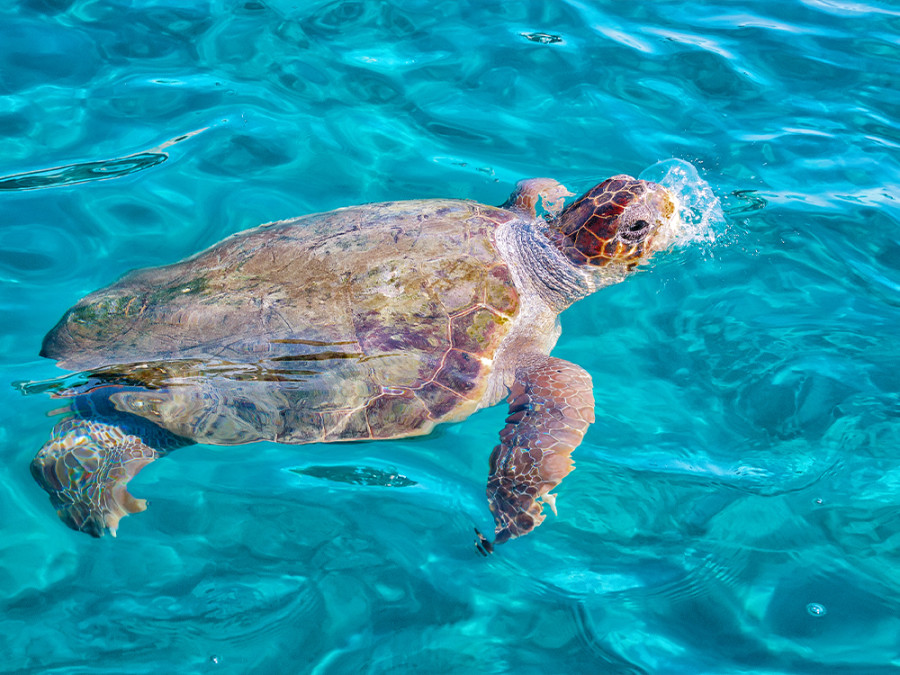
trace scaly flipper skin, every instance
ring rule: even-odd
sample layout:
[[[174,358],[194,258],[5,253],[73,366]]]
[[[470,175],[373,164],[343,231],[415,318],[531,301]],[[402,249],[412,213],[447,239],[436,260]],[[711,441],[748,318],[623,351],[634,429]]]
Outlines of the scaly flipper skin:
[[[99,537],[108,529],[114,537],[121,517],[145,510],[147,505],[145,500],[134,498],[126,489],[126,484],[146,465],[165,454],[167,450],[187,443],[162,430],[147,427],[142,434],[129,433],[119,424],[71,417],[55,425],[50,439],[46,442],[31,463],[32,476],[48,492],[60,518],[73,529]],[[151,436],[154,448],[143,441],[144,436]]]
[[[496,524],[494,545],[528,533],[543,522],[542,506],[546,502],[555,513],[555,495],[550,493],[574,467],[569,454],[580,444],[587,429],[594,420],[594,400],[590,375],[581,367],[561,359],[543,357],[517,369],[515,382],[507,399],[510,406],[505,428],[500,433],[501,444],[496,447],[491,456],[487,495]],[[488,552],[493,547],[482,539],[482,545]]]

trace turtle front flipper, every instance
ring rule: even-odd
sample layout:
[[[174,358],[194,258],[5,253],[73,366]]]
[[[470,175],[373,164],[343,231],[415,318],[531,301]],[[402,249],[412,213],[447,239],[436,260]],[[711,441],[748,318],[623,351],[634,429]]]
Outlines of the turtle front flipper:
[[[126,489],[126,484],[145,466],[170,450],[187,442],[161,429],[137,423],[137,429],[128,429],[115,423],[72,417],[62,421],[54,427],[51,438],[45,443],[32,462],[31,469],[34,478],[48,494],[60,518],[71,528],[100,538],[108,529],[114,537],[122,516],[146,510],[146,500],[134,498]],[[144,437],[152,441],[154,448],[145,442]]]
[[[561,211],[565,198],[574,194],[556,180],[548,178],[532,178],[518,182],[514,191],[502,206],[508,209],[521,212],[533,219],[537,216],[536,209],[539,199],[545,211],[551,216],[555,216]]]
[[[517,369],[515,382],[508,397],[509,409],[506,426],[500,433],[500,442],[491,455],[487,495],[496,526],[494,545],[530,532],[545,519],[542,510],[544,502],[555,512],[555,495],[550,493],[574,467],[569,454],[580,444],[587,429],[594,420],[594,400],[590,375],[581,367],[561,359],[544,357]],[[493,547],[482,538],[482,546],[489,551]]]

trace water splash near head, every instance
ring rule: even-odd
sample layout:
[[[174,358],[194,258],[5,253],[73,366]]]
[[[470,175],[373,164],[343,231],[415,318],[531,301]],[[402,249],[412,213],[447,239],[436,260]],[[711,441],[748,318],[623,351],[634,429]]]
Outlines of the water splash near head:
[[[699,174],[696,168],[688,162],[675,158],[661,161],[645,169],[640,175],[640,179],[656,182],[668,188],[678,203],[683,226],[677,235],[674,245],[679,246],[697,243],[712,246],[725,232],[727,223],[720,202],[709,185]]]

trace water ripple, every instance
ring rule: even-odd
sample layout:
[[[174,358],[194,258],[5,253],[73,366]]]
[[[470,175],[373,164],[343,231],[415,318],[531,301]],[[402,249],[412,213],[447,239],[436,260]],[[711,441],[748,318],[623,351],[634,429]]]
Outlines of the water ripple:
[[[0,191],[19,191],[39,189],[116,178],[150,168],[167,160],[168,156],[163,153],[145,152],[114,159],[79,163],[7,176],[0,177]]]
[[[299,467],[288,469],[293,473],[335,482],[361,486],[398,487],[405,487],[417,485],[415,481],[400,473],[395,469],[381,469],[365,466],[329,466],[315,465],[313,466]]]
[[[4,139],[0,185],[0,296],[1,408],[0,516],[4,524],[0,576],[0,670],[25,673],[464,672],[675,673],[890,672],[900,628],[896,555],[900,485],[900,323],[900,136],[896,0],[806,0],[792,2],[484,2],[480,0],[228,0],[224,2],[27,0],[0,4],[0,134]],[[458,196],[499,205],[519,178],[550,175],[579,193],[616,172],[634,174],[668,156],[699,166],[709,192],[687,175],[696,240],[566,311],[556,355],[578,362],[593,375],[598,415],[558,496],[558,510],[535,533],[482,558],[474,549],[472,531],[492,526],[483,488],[489,453],[507,412],[499,405],[424,438],[297,448],[266,443],[224,448],[193,446],[151,465],[134,481],[133,492],[154,502],[148,513],[129,519],[118,541],[88,542],[56,521],[46,497],[31,481],[27,465],[50,431],[54,388],[78,385],[79,376],[13,388],[12,381],[54,378],[60,372],[36,355],[44,333],[77,298],[114,280],[129,268],[172,262],[257,223],[369,201]],[[215,127],[191,143],[176,134],[209,124]],[[810,616],[808,603],[820,603],[828,613]]]
[[[76,163],[55,167],[0,177],[0,191],[23,191],[41,189],[111,179],[128,175],[157,166],[169,159],[169,154],[163,150],[172,145],[183,141],[205,130],[204,128],[174,138],[153,149],[111,159]]]

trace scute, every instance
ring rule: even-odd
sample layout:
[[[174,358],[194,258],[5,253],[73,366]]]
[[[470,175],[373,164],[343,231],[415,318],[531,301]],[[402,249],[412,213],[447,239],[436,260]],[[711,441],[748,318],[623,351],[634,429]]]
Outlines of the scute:
[[[478,357],[467,352],[456,349],[450,349],[445,355],[441,368],[435,375],[434,382],[453,392],[465,395],[472,400],[478,400],[481,396],[472,396],[472,392],[479,386],[482,375],[486,375],[488,370]]]
[[[500,314],[508,317],[513,316],[519,309],[519,299],[508,266],[504,264],[499,264],[490,268],[486,279],[485,296],[485,304]]]
[[[398,436],[429,431],[436,422],[469,415],[480,403],[493,356],[514,321],[519,302],[507,265],[499,256],[493,237],[496,226],[517,217],[511,212],[465,201],[423,200],[354,207],[270,224],[233,236],[182,263],[134,272],[77,303],[45,338],[43,353],[70,369],[104,372],[105,380],[144,385],[109,397],[119,410],[148,419],[178,435],[209,443],[239,443],[264,439],[295,443]]]
[[[498,314],[483,306],[479,306],[462,314],[455,315],[450,319],[451,327],[451,344],[454,349],[476,355],[493,353],[506,333],[505,326],[509,321],[507,317]]]

